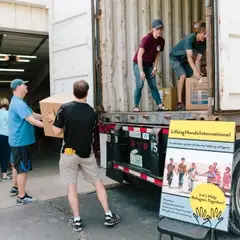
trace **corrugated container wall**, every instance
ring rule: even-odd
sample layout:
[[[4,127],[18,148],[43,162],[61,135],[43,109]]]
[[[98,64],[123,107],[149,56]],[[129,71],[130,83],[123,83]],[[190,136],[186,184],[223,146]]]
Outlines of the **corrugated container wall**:
[[[157,78],[158,87],[170,87],[176,85],[176,81],[169,62],[169,53],[172,47],[185,35],[191,32],[193,22],[205,18],[205,0],[100,0],[100,7],[102,11],[100,22],[101,56],[102,66],[102,93],[103,105],[106,111],[111,112],[128,111],[132,111],[133,107],[133,98],[135,86],[135,81],[132,69],[132,60],[135,53],[138,48],[141,38],[149,32],[151,28],[151,20],[158,18],[163,20],[165,26],[164,33],[164,37],[166,42],[165,49],[160,59],[159,70],[162,74],[162,78]],[[141,109],[144,111],[151,111],[157,108],[152,99],[151,95],[145,83],[141,103]]]

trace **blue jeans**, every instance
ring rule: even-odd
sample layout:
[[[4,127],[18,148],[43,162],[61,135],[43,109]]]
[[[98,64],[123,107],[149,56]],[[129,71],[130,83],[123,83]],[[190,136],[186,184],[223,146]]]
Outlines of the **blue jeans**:
[[[11,149],[8,142],[8,136],[2,135],[0,135],[0,162],[2,170],[2,173],[7,173],[7,170],[10,158],[11,153]]]
[[[156,77],[154,76],[152,77],[151,75],[153,68],[152,66],[144,66],[143,68],[149,87],[151,91],[152,96],[156,103],[158,105],[162,104],[159,92],[157,88],[156,79]],[[142,92],[142,88],[143,90],[145,79],[144,81],[141,79],[140,72],[138,64],[134,63],[133,65],[133,69],[135,77],[136,83],[136,88],[134,94],[134,104],[135,106],[139,106],[139,103],[141,98]]]

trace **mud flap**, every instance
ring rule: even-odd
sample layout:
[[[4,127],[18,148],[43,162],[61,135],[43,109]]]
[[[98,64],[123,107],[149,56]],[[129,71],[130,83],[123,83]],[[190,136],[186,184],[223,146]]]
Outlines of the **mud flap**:
[[[160,169],[159,152],[159,136],[158,136],[161,129],[162,128],[155,128],[150,135],[151,152],[150,153],[151,165],[150,170],[152,174],[159,177],[160,175]]]
[[[119,126],[115,126],[117,127],[113,130],[111,130],[111,134],[107,137],[109,138],[107,144],[107,168],[106,173],[107,177],[108,177],[120,183],[123,183],[123,172],[120,170],[114,168],[114,162],[118,162],[120,161],[121,153],[120,155],[121,149],[120,150],[121,134],[121,127]]]

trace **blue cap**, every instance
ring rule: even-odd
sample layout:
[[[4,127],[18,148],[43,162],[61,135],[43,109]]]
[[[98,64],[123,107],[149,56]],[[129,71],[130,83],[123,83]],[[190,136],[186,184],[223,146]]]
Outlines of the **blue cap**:
[[[153,20],[152,24],[152,28],[158,29],[159,28],[164,27],[162,20],[158,19],[154,19],[156,20]]]
[[[21,79],[15,79],[11,82],[10,87],[11,89],[15,89],[19,86],[23,84],[29,83],[27,82],[29,81],[24,81]]]

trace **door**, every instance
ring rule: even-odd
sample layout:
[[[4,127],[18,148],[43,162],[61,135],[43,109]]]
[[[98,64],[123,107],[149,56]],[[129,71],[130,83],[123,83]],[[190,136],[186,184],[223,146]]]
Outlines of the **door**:
[[[55,0],[49,0],[49,35],[50,67],[50,88],[51,94],[61,93],[63,92],[70,93],[72,92],[73,84],[76,80],[86,80],[90,86],[87,102],[92,106],[94,106],[94,94],[93,68],[94,64],[93,59],[93,38],[94,34],[93,21],[93,1],[89,0],[73,0],[69,1]]]
[[[239,12],[240,6],[240,0],[217,0],[216,3],[217,16],[215,16],[216,23],[217,43],[217,47],[216,49],[218,54],[216,65],[217,69],[216,78],[216,82],[218,97],[218,106],[216,110],[225,111],[231,111],[240,110],[240,16]]]

